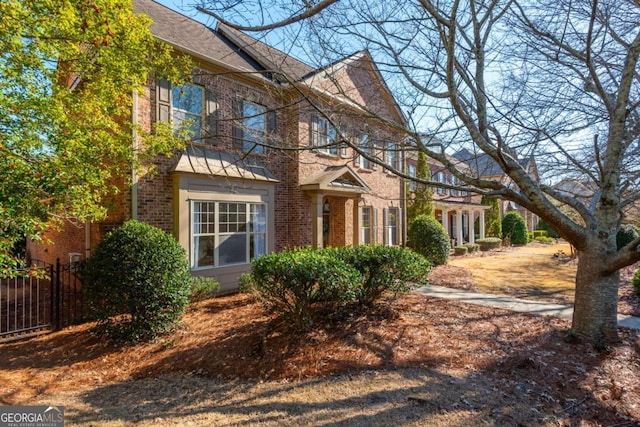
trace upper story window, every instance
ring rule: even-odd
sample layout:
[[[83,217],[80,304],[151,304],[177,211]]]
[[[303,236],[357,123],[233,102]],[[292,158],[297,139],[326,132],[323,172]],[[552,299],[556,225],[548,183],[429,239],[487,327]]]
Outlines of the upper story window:
[[[415,178],[416,176],[416,166],[411,164],[407,166],[407,173],[411,178]],[[416,182],[410,179],[409,184],[409,190],[413,192],[414,191],[416,190]]]
[[[204,119],[204,87],[186,83],[180,86],[176,86],[172,88],[172,115],[171,115],[174,131],[177,132],[182,128],[185,122],[189,122],[188,127],[194,137],[199,138],[201,135],[202,126]]]
[[[314,115],[312,116],[311,129],[311,146],[317,148],[317,150],[323,153],[335,156],[339,155],[339,145],[337,141],[338,136],[335,128],[325,119]]]
[[[371,156],[374,154],[374,147],[369,134],[363,133],[358,136],[358,146],[361,151]],[[375,169],[376,165],[367,158],[361,155],[357,155],[355,159],[355,165],[360,167],[364,169]]]
[[[189,136],[192,140],[212,142],[217,133],[217,124],[216,120],[217,110],[217,103],[213,94],[202,86],[189,83],[177,86],[172,85],[169,81],[160,78],[157,82],[157,91],[156,95],[157,105],[157,120],[161,122],[170,121],[176,134],[187,125]]]
[[[450,180],[450,184],[453,185],[457,185],[459,184],[458,180],[455,176],[451,175],[449,176]],[[451,196],[459,196],[459,190],[457,189],[452,188],[450,191]]]
[[[243,151],[248,152],[252,152],[258,154],[265,154],[265,139],[267,128],[266,107],[247,101],[242,101],[242,121],[243,143]]]
[[[397,170],[399,162],[398,163],[399,155],[398,146],[394,142],[386,141],[384,148],[384,160],[386,165],[393,169]]]
[[[442,172],[437,172],[436,175],[436,181],[441,183],[445,183],[445,174]],[[446,188],[438,187],[437,192],[438,194],[443,195],[447,194],[447,190]]]
[[[262,155],[266,154],[268,143],[275,133],[276,125],[276,114],[274,110],[268,110],[266,106],[250,101],[237,98],[232,101],[233,119],[233,143],[235,147],[242,150],[243,152]]]

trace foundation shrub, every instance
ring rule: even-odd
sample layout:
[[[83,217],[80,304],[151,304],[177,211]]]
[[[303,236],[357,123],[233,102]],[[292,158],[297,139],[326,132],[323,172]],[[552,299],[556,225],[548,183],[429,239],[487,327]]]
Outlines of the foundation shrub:
[[[534,239],[538,237],[548,237],[549,235],[547,230],[534,230],[532,233]]]
[[[85,296],[89,312],[98,321],[94,331],[119,341],[134,342],[151,340],[160,334],[172,330],[185,310],[190,298],[192,282],[189,265],[185,252],[172,236],[153,226],[132,220],[111,232],[97,245],[93,255],[87,261],[87,266],[83,273],[83,281]]]
[[[407,246],[427,258],[432,265],[442,265],[447,263],[451,249],[449,237],[443,226],[434,217],[426,215],[418,215],[411,223],[408,230],[408,239]]]
[[[499,249],[502,245],[502,240],[499,238],[493,237],[490,237],[482,239],[477,239],[476,242],[479,246],[480,251],[489,251],[495,249]]]
[[[279,313],[298,330],[308,330],[314,323],[318,304],[352,300],[356,298],[356,291],[360,284],[360,275],[356,269],[327,252],[305,248],[303,249],[293,249],[261,256],[252,261],[251,280],[249,284],[251,291],[261,302],[266,309]]]
[[[525,220],[520,214],[514,211],[508,211],[505,215],[502,221],[502,228],[503,238],[509,238],[511,243],[517,245],[523,245],[528,243],[528,233]]]
[[[212,277],[192,277],[190,284],[191,288],[190,293],[190,303],[202,301],[212,297],[214,293],[220,289],[220,285],[218,281]]]
[[[467,248],[469,254],[474,253],[479,250],[479,244],[475,243],[465,243],[463,246]]]
[[[554,242],[554,239],[550,237],[544,236],[538,236],[533,239],[537,242],[544,243],[550,243]]]
[[[468,252],[468,247],[466,246],[456,246],[452,249],[454,249],[454,255],[458,256],[462,256],[467,254]]]
[[[356,290],[356,297],[359,303],[364,306],[370,306],[386,294],[396,295],[400,293],[405,293],[419,286],[427,283],[426,277],[430,270],[431,266],[430,262],[420,254],[404,248],[375,245],[363,245],[354,247],[342,247],[326,249],[325,251],[348,265],[354,267],[361,275],[361,285]]]

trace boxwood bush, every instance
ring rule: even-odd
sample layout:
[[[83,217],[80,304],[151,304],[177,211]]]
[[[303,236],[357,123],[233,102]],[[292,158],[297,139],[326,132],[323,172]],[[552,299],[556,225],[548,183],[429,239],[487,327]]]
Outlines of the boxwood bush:
[[[87,305],[90,313],[98,321],[94,331],[114,339],[135,342],[153,339],[159,334],[171,330],[184,312],[191,294],[191,278],[189,265],[184,250],[172,236],[153,226],[132,220],[111,232],[97,245],[93,255],[87,261],[87,266],[83,273],[83,283]]]
[[[502,227],[503,239],[508,238],[512,244],[524,244],[528,243],[528,233],[525,220],[517,211],[508,211],[505,215],[502,221]]]
[[[313,325],[315,318],[314,303],[353,300],[356,296],[356,288],[360,286],[360,275],[356,269],[327,252],[305,248],[288,250],[277,253],[271,253],[252,260],[251,280],[245,280],[244,284],[252,287],[251,292],[256,295],[266,309],[280,313],[298,330],[308,329]]]
[[[468,247],[466,246],[455,246],[454,249],[454,255],[459,256],[466,255],[468,252]]]
[[[467,247],[468,253],[474,253],[479,250],[479,244],[475,243],[465,243],[465,244],[461,246]]]
[[[636,238],[637,238],[639,234],[637,229],[634,225],[630,224],[622,224],[619,229],[616,236],[617,250],[619,250],[631,242]]]
[[[419,215],[411,223],[408,230],[408,240],[407,245],[416,252],[424,256],[434,265],[444,265],[448,260],[451,248],[449,236],[443,226],[434,217],[426,215]]]
[[[361,286],[356,289],[356,297],[361,305],[368,306],[380,299],[388,290],[394,295],[407,292],[418,286],[428,283],[426,277],[430,270],[431,266],[430,262],[420,254],[404,248],[374,245],[363,245],[354,247],[342,247],[324,250],[328,253],[332,254],[347,264],[354,267],[361,274]]]
[[[476,243],[478,244],[481,251],[487,251],[500,248],[502,245],[502,241],[500,238],[492,237],[487,237],[489,238],[477,239],[476,238]]]

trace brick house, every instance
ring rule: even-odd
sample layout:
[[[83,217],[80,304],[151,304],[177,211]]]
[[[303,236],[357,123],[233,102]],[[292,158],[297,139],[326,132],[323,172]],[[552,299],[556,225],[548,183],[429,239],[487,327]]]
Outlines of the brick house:
[[[432,196],[434,213],[437,220],[443,225],[449,236],[452,247],[466,243],[475,243],[475,238],[485,238],[485,211],[490,207],[481,204],[481,196],[456,188],[432,187]],[[458,180],[445,166],[433,159],[429,158],[428,163],[431,174],[431,181],[447,185],[454,186],[461,184]],[[417,152],[407,149],[405,159],[408,176],[416,177],[417,172]],[[457,165],[458,169],[467,174],[472,174],[472,169],[466,164],[450,156],[450,161]],[[415,189],[415,184],[409,182],[407,197],[410,199]]]
[[[396,132],[394,124],[404,125],[404,118],[368,52],[359,52],[317,70],[255,39],[221,24],[213,29],[150,0],[134,0],[135,11],[152,17],[152,34],[194,59],[193,81],[178,87],[160,78],[150,78],[143,92],[134,95],[132,120],[149,131],[155,121],[171,121],[175,127],[188,122],[194,134],[186,149],[171,158],[157,158],[157,174],[133,174],[132,184],[112,201],[108,219],[101,223],[69,225],[62,232],[49,235],[54,245],[29,245],[30,258],[48,261],[87,256],[106,232],[132,217],[172,233],[186,250],[194,276],[216,276],[225,291],[236,288],[239,275],[249,270],[252,257],[293,246],[334,246],[376,243],[390,245],[403,245],[404,181],[371,160],[375,157],[392,167],[402,169],[402,148],[405,135]],[[359,152],[344,143],[345,138],[361,148]]]
[[[473,153],[467,149],[463,149],[454,154],[454,158],[465,164],[470,168],[472,175],[487,180],[492,180],[500,182],[507,186],[513,186],[512,181],[500,167],[496,161],[484,153]],[[537,229],[539,219],[537,215],[511,201],[500,199],[499,204],[502,217],[509,211],[515,210],[524,217],[528,231]],[[518,161],[531,178],[535,181],[539,181],[539,174],[535,157],[531,156]]]

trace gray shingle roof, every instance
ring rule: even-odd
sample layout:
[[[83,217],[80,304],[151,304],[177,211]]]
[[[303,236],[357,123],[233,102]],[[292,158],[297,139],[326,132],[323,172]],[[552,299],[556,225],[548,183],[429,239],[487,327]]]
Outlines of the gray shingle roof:
[[[244,71],[257,71],[257,66],[250,59],[238,54],[237,50],[214,30],[199,22],[151,0],[134,0],[134,12],[148,15],[153,20],[151,31],[153,35],[181,50],[185,50],[211,62],[220,63]]]
[[[245,34],[218,23],[216,30],[151,0],[134,0],[134,12],[148,15],[153,20],[151,31],[153,35],[179,49],[196,55],[205,60],[243,71],[255,72],[276,71],[284,72],[291,80],[298,80],[303,76],[311,72],[313,68],[294,58]]]

